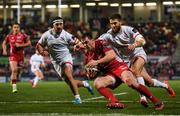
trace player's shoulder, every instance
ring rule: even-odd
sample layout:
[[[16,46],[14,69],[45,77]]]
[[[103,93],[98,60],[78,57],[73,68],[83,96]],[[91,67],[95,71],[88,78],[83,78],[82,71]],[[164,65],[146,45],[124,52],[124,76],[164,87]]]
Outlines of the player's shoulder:
[[[6,37],[7,38],[13,36],[14,36],[12,32],[11,32],[7,34]]]
[[[17,34],[24,38],[27,38],[29,36],[24,32],[20,32]]]
[[[45,35],[50,35],[52,33],[52,29],[50,29],[46,31],[42,34]]]
[[[112,36],[111,33],[107,32],[108,33],[104,33],[98,37],[98,40],[106,40]]]
[[[126,31],[130,31],[131,30],[132,32],[133,27],[126,25],[122,25],[121,28],[121,30]]]
[[[50,37],[48,36],[52,35],[52,29],[50,29],[46,31],[42,34],[41,38],[42,37],[43,38]]]
[[[130,32],[137,33],[139,31],[137,29],[131,26],[127,26],[123,25],[125,26],[121,26],[122,31],[125,32]]]
[[[66,36],[72,36],[72,34],[63,29],[62,30],[61,35]]]
[[[108,42],[106,40],[100,39],[99,39],[95,40],[96,47],[97,46],[104,46],[108,45]]]

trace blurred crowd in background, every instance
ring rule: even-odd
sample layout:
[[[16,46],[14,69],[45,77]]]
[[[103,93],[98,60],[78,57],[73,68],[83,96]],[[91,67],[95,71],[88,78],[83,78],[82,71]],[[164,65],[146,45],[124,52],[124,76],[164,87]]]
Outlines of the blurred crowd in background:
[[[154,78],[158,78],[163,79],[163,77],[169,79],[170,79],[174,76],[180,76],[180,62],[173,62],[170,56],[171,56],[176,52],[178,38],[180,38],[180,24],[176,22],[163,22],[159,23],[155,22],[142,23],[144,22],[138,23],[131,23],[124,21],[124,25],[129,25],[134,27],[139,30],[139,31],[145,38],[147,42],[144,48],[146,52],[149,56],[169,56],[170,58],[167,60],[163,62],[155,62],[150,61],[146,64],[147,70],[151,75]],[[64,29],[73,34],[79,38],[83,38],[83,35],[87,35],[95,39],[101,34],[106,32],[109,28],[108,20],[107,18],[97,19],[90,19],[88,23],[78,22],[74,22],[70,20],[72,19],[66,18],[65,17],[64,28]],[[50,28],[49,22],[43,23],[29,24],[23,23],[21,23],[21,28],[23,33],[24,32],[30,36],[32,44],[32,47],[30,48],[25,49],[25,63],[24,68],[20,71],[22,71],[22,76],[28,77],[32,76],[32,73],[30,72],[29,59],[31,56],[35,51],[35,46],[38,41],[40,38],[43,32]],[[74,54],[73,52],[74,62],[74,75],[77,77],[85,77],[83,66],[83,54],[80,52],[75,52]],[[57,78],[58,76],[55,72],[52,65],[51,64],[49,58],[45,58],[46,66],[46,67],[43,71],[47,80],[51,78]],[[6,25],[0,24],[0,42],[1,44],[5,37],[11,30],[11,25],[9,25],[13,22],[10,22],[10,23]],[[9,76],[10,74],[9,65],[4,63],[0,62],[0,76],[5,76],[3,75]],[[0,54],[2,53],[2,49],[0,46]],[[5,56],[0,55],[4,58]]]

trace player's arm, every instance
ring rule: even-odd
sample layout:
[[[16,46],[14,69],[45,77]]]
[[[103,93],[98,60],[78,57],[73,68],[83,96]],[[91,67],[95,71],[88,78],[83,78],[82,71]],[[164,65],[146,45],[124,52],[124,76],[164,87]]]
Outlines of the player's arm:
[[[134,43],[129,45],[128,48],[131,49],[135,49],[136,47],[140,47],[144,46],[146,42],[143,36],[141,35],[139,35],[139,36],[135,38],[135,42]]]
[[[48,37],[45,32],[44,35],[43,33],[40,39],[36,45],[36,48],[41,55],[44,56],[48,56],[49,54],[48,50],[44,47],[47,46],[47,39]]]
[[[3,53],[1,54],[6,55],[7,55],[7,48],[8,38],[6,37],[2,43],[2,45]]]
[[[21,43],[16,43],[15,46],[18,47],[22,47],[24,48],[32,45],[31,44],[30,38],[31,37],[27,36],[25,42],[20,44]]]
[[[29,35],[28,38],[24,44],[24,48],[25,47],[31,46],[31,43]]]
[[[67,38],[67,42],[68,40],[69,44],[73,46],[73,50],[76,51],[81,49],[82,47],[83,49],[83,45],[79,38],[77,38],[70,34],[68,34],[69,36]]]
[[[92,60],[85,66],[89,67],[93,67],[98,65],[99,64],[107,63],[111,61],[116,58],[116,54],[112,48],[111,50],[110,50],[106,52],[105,51],[105,56],[103,58],[96,60]]]
[[[46,50],[48,49],[46,49],[39,43],[37,43],[36,46],[36,48],[41,55],[44,56],[48,56],[49,54],[50,53]]]
[[[45,68],[46,66],[43,58],[42,56],[40,67]]]
[[[145,45],[146,43],[145,38],[135,29],[132,30],[133,35],[133,39],[135,39],[134,43],[133,44],[129,44],[128,47],[128,48],[132,50],[136,48],[137,47],[141,47]]]

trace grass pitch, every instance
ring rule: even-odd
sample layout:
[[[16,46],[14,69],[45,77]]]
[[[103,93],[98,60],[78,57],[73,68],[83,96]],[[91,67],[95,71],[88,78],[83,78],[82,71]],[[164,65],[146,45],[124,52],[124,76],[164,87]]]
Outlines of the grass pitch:
[[[94,89],[95,93],[92,97],[85,88],[80,88],[80,93],[83,103],[79,105],[75,105],[72,101],[74,98],[68,86],[63,82],[57,81],[59,82],[40,82],[38,88],[31,88],[30,84],[26,82],[22,82],[18,83],[18,93],[11,93],[11,88],[10,83],[0,83],[0,115],[26,115],[24,116],[33,115],[72,115],[88,115],[92,116],[99,115],[108,116],[125,115],[180,115],[180,81],[173,81],[169,81],[176,93],[176,98],[170,98],[166,90],[159,88],[150,88],[153,93],[164,102],[165,106],[164,111],[155,111],[153,103],[149,103],[149,107],[145,108],[138,103],[139,98],[139,94],[135,91],[123,84],[113,91],[117,96],[127,106],[123,109],[116,109],[110,110],[106,108],[107,101]]]

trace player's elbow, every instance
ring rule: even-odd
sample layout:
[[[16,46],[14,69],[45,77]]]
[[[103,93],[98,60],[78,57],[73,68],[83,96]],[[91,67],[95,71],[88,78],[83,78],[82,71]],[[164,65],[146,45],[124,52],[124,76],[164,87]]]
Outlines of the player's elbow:
[[[28,41],[28,46],[32,46],[31,41]]]
[[[110,51],[105,55],[108,56],[109,59],[112,60],[116,58],[116,53],[112,50]]]
[[[110,56],[109,54],[110,59],[112,59],[112,60],[116,58],[116,53],[115,52],[111,52]]]

